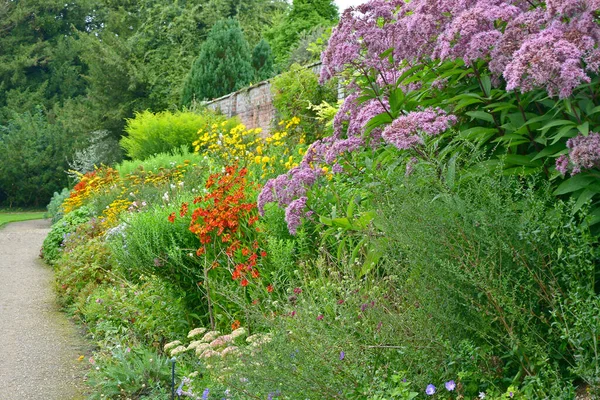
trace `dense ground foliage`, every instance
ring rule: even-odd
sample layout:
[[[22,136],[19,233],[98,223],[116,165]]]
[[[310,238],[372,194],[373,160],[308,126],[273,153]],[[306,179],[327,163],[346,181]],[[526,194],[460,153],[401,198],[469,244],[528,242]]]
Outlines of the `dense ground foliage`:
[[[281,119],[269,136],[228,119],[201,125],[186,147],[175,141],[163,144],[171,151],[83,173],[69,193],[56,193],[52,206],[58,219],[44,245],[44,256],[54,265],[61,303],[86,325],[99,349],[89,360],[93,398],[169,398],[169,359],[176,361],[178,396],[201,399],[415,399],[571,399],[600,397],[599,319],[598,174],[598,77],[599,5],[594,0],[536,2],[476,0],[464,2],[372,0],[344,13],[323,56],[323,80],[335,77],[345,83],[346,98],[342,104],[324,101],[303,108],[301,102],[321,90],[304,72],[279,77]],[[140,129],[136,141],[142,145],[156,134]],[[136,117],[141,122],[159,120],[167,115],[146,114]],[[184,124],[185,112],[168,116],[174,125]]]

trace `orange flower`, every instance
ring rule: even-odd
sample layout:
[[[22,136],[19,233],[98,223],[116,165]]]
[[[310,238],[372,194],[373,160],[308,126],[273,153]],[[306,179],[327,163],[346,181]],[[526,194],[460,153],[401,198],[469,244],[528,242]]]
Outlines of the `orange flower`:
[[[259,278],[260,274],[259,276],[259,271],[257,269],[253,269],[251,274],[254,279],[255,279]]]
[[[174,223],[176,216],[174,212],[170,214],[168,218],[169,222]]]
[[[203,247],[198,248],[196,252],[196,255],[199,257],[203,255],[206,251],[206,249],[203,245]]]
[[[180,210],[180,217],[184,217],[188,212],[188,203],[184,202],[185,203],[182,203]]]
[[[266,288],[266,289],[268,293],[272,293],[274,289],[272,285],[270,283]]]
[[[241,286],[246,287],[248,284],[249,283],[247,279],[243,278],[245,279],[242,279],[241,284]]]
[[[231,329],[234,330],[238,329],[241,325],[240,321],[239,320],[235,320],[231,325]]]

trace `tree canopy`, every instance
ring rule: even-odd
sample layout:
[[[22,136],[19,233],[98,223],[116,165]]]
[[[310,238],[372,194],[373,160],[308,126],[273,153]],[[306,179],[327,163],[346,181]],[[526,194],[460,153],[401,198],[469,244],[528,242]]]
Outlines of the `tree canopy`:
[[[93,132],[105,131],[107,140],[115,140],[124,135],[125,121],[137,112],[175,110],[180,107],[183,88],[191,68],[214,25],[219,21],[229,18],[236,19],[237,37],[246,36],[239,44],[241,77],[224,85],[219,93],[271,75],[268,58],[264,58],[263,69],[257,76],[252,67],[252,50],[263,38],[263,33],[291,8],[285,0],[164,0],[79,0],[72,2],[53,0],[0,1],[0,123],[4,145],[19,135],[22,117],[33,114],[41,136],[52,136],[56,127],[67,133],[62,139],[73,151],[66,152],[63,159],[54,161],[54,166],[64,172],[67,160],[75,151],[87,148],[93,140]],[[0,176],[0,193],[9,193],[8,181]],[[11,203],[25,206],[30,200],[25,196]],[[264,56],[269,52],[263,43],[257,47]],[[0,196],[0,204],[7,199]]]

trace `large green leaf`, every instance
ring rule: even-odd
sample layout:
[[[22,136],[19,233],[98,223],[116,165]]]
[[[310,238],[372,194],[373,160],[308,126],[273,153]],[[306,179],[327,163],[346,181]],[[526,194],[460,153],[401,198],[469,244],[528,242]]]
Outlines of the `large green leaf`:
[[[553,120],[546,124],[542,127],[537,130],[542,131],[540,132],[545,133],[550,129],[554,127],[561,126],[565,126],[576,127],[576,123],[570,120],[558,119],[560,120]]]
[[[588,175],[578,174],[567,179],[558,186],[554,193],[556,195],[561,195],[574,192],[584,188],[596,180],[596,178]]]
[[[474,119],[478,119],[486,121],[491,123],[495,122],[493,117],[490,113],[483,111],[470,111],[465,113],[470,116]]]

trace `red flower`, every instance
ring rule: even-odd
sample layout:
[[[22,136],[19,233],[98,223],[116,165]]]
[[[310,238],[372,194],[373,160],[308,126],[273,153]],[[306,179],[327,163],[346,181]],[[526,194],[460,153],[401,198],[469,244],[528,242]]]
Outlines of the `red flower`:
[[[274,292],[273,291],[274,289],[272,285],[270,284],[269,284],[266,289],[268,293]]]
[[[259,278],[260,274],[259,276],[259,271],[257,269],[253,269],[251,274],[254,279],[255,279]]]
[[[199,257],[203,255],[206,251],[206,249],[203,245],[203,247],[198,248],[196,252],[196,255]]]
[[[293,289],[294,294],[296,294],[297,295],[302,293],[302,289],[298,287],[297,287]]]
[[[242,279],[241,284],[241,286],[246,287],[248,284],[249,283],[247,279],[243,278],[245,279]]]
[[[169,222],[174,223],[176,217],[175,212],[174,212],[170,214],[168,218]]]
[[[260,257],[264,257],[263,258],[267,256],[267,253],[265,251],[261,251],[260,255],[262,256]]]

